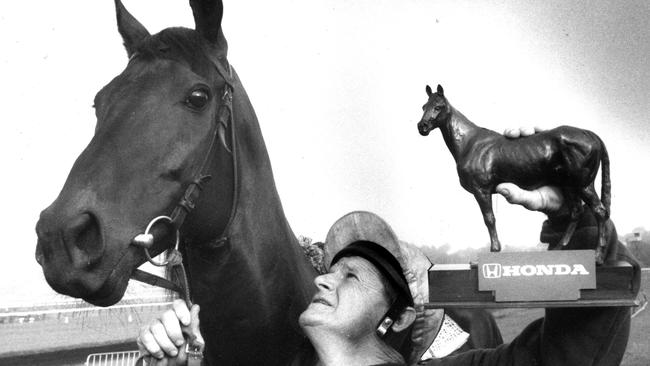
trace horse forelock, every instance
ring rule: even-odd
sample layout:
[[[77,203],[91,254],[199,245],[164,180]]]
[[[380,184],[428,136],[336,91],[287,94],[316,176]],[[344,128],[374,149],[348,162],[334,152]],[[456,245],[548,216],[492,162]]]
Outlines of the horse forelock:
[[[135,57],[147,60],[158,59],[168,59],[183,63],[189,67],[191,71],[207,79],[212,80],[217,74],[210,56],[207,51],[209,47],[207,41],[197,32],[191,29],[180,27],[174,27],[165,29],[158,33],[147,38],[137,46]]]

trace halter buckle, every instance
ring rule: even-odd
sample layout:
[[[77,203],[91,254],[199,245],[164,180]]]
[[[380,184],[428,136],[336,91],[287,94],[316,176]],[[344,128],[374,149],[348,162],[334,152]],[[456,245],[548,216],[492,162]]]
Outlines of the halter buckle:
[[[222,97],[222,101],[228,103],[232,101],[232,95],[230,86],[226,84],[224,87],[224,89]]]

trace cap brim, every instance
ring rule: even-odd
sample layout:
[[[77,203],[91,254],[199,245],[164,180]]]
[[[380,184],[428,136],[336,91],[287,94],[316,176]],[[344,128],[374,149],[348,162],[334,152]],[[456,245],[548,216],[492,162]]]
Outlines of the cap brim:
[[[331,262],[334,257],[340,250],[357,241],[368,241],[380,245],[389,251],[398,261],[400,265],[404,265],[397,237],[389,225],[382,219],[378,216],[372,213],[364,211],[356,211],[347,214],[335,222],[330,229],[327,235],[324,250],[324,264],[328,270]]]

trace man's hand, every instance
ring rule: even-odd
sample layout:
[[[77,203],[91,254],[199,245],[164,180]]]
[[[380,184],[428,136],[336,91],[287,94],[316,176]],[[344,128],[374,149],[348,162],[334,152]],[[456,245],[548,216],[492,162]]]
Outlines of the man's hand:
[[[190,311],[183,300],[178,299],[174,300],[172,309],[166,311],[158,318],[153,320],[148,324],[141,328],[137,341],[138,347],[141,355],[150,355],[159,360],[155,365],[160,366],[182,365],[186,364],[187,358],[185,353],[182,347],[185,342],[183,329],[190,327],[198,329],[198,319],[199,305],[194,305]]]
[[[534,127],[529,127],[509,128],[505,129],[503,134],[505,137],[512,138],[516,138],[529,136],[539,132],[541,132],[545,130],[540,127],[536,126]]]
[[[563,207],[564,199],[560,189],[553,186],[544,186],[531,191],[524,190],[512,183],[501,183],[496,188],[496,192],[502,195],[509,203],[520,205],[530,210],[542,212],[548,215],[558,212]],[[511,138],[518,138],[532,135],[544,130],[538,127],[521,127],[519,128],[509,128],[504,131],[504,136]]]
[[[532,191],[524,190],[512,183],[503,183],[496,186],[496,191],[500,194],[510,203],[520,205],[532,211],[539,211],[550,215],[559,211],[563,206],[564,201],[562,193],[559,188],[552,186],[544,186]]]

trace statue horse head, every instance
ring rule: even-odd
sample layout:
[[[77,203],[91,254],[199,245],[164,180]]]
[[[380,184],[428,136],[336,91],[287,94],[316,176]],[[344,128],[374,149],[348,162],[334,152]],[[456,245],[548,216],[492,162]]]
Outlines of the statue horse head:
[[[422,108],[424,112],[420,122],[417,125],[419,133],[423,136],[426,136],[433,130],[440,127],[447,120],[451,113],[451,107],[447,101],[446,97],[444,95],[444,91],[441,85],[437,85],[437,92],[433,93],[431,88],[428,84],[426,87],[426,91],[429,98]]]
[[[227,45],[221,29],[222,1],[190,1],[197,29],[169,28],[152,35],[116,0],[117,22],[129,59],[125,69],[97,93],[94,103],[97,120],[94,136],[74,164],[58,197],[42,212],[36,228],[38,238],[36,257],[43,269],[47,282],[57,291],[102,306],[108,306],[120,300],[135,269],[147,260],[142,248],[130,243],[154,219],[183,205],[189,213],[178,231],[193,300],[201,306],[201,330],[206,341],[206,359],[211,364],[253,364],[264,358],[266,364],[284,364],[303,339],[297,324],[298,315],[311,299],[315,272],[303,254],[286,220],[275,186],[268,156],[256,116],[238,77],[227,62]],[[171,226],[160,221],[151,228],[157,239],[150,249],[153,256],[172,246],[177,237]],[[182,199],[192,184],[203,190],[195,203]]]

